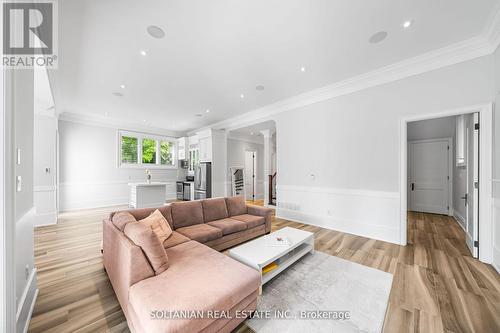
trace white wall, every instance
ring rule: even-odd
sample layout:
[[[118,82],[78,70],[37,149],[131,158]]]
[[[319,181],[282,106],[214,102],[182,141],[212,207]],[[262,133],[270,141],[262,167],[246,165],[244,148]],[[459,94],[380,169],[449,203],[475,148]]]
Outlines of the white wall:
[[[494,58],[494,85],[495,107],[495,112],[494,129],[493,133],[494,137],[494,162],[493,176],[494,180],[493,185],[493,195],[494,197],[492,211],[493,209],[494,233],[494,242],[493,246],[494,256],[493,264],[500,274],[500,48],[497,49],[493,56]]]
[[[338,230],[397,243],[401,242],[399,181],[400,151],[400,122],[402,117],[437,112],[463,106],[491,102],[493,82],[493,57],[487,56],[335,98],[281,113],[273,117],[277,124],[278,204],[277,215]]]
[[[59,204],[61,211],[99,207],[123,204],[127,204],[129,200],[128,193],[128,182],[146,181],[145,169],[117,168],[118,129],[107,127],[102,127],[67,121],[59,120],[59,144],[60,200]],[[175,199],[176,190],[175,185],[178,175],[185,174],[184,169],[180,172],[176,169],[151,169],[153,181],[168,182],[166,199]]]
[[[244,167],[245,161],[245,151],[257,150],[257,188],[256,199],[263,199],[264,191],[264,172],[263,168],[264,162],[264,149],[263,144],[247,141],[243,139],[228,138],[227,143],[228,148],[227,152],[228,168],[235,167]],[[231,194],[231,175],[228,170],[228,193]]]
[[[34,105],[34,75],[33,70],[15,70],[12,90],[13,94],[14,139],[15,149],[20,149],[20,164],[16,163],[15,170],[16,177],[21,177],[22,181],[21,190],[14,193],[15,207],[15,250],[14,248],[16,302],[17,310],[20,314],[16,323],[18,331],[23,330],[29,321],[31,307],[35,300],[37,292],[36,270],[34,268],[34,254],[33,221],[34,212],[33,201],[33,139]]]

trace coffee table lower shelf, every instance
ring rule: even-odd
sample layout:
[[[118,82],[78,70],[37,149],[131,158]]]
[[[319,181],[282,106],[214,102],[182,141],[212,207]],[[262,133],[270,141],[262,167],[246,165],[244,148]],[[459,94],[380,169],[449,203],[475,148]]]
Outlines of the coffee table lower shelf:
[[[260,267],[260,271],[262,280],[262,284],[265,284],[291,265],[297,261],[302,257],[308,253],[314,251],[313,245],[308,243],[303,243],[292,251],[294,253],[287,253],[273,262],[277,262],[278,267],[268,272],[269,273],[262,274],[263,267]]]

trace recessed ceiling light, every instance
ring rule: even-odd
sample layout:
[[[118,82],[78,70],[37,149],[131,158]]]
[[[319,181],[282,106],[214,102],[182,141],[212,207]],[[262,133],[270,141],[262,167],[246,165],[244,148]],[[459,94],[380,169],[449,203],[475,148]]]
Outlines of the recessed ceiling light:
[[[195,114],[196,117],[202,117],[202,114],[198,113],[199,114]]]
[[[145,123],[146,121],[144,118],[143,122]]]
[[[245,97],[244,94],[240,94],[240,98],[244,99],[243,98]]]
[[[256,88],[257,91],[263,91],[265,89],[263,85],[257,85]]]
[[[306,68],[303,66],[300,68],[301,72],[305,72]]]
[[[108,116],[108,112],[104,112],[104,115],[107,116]]]
[[[121,84],[120,87],[120,88],[125,89],[126,85],[125,87],[125,84]]]
[[[209,113],[210,111],[210,109],[208,109],[207,108],[206,113]]]
[[[164,38],[165,34],[164,30],[159,27],[154,25],[151,25],[147,27],[147,31],[152,37],[157,38],[159,39]]]
[[[142,56],[146,56],[147,54],[148,53],[144,50],[141,50],[140,53]]]
[[[403,28],[405,29],[409,28],[412,24],[413,22],[410,20],[408,20],[403,23]]]
[[[249,134],[253,136],[254,134],[254,132],[252,132]]]
[[[373,44],[379,43],[380,42],[384,40],[388,35],[388,33],[384,31],[380,31],[374,34],[369,38],[369,42]]]
[[[118,92],[112,92],[113,95],[118,97],[122,97],[124,95],[122,93]]]

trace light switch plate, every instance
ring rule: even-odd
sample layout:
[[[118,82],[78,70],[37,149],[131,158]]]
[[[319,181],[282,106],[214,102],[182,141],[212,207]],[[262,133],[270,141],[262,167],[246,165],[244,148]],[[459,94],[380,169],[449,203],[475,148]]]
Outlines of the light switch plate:
[[[21,163],[21,150],[19,147],[17,150],[17,160],[16,158],[17,165],[20,165]]]
[[[21,176],[17,176],[16,181],[16,186],[17,192],[20,192],[22,189],[22,178]]]

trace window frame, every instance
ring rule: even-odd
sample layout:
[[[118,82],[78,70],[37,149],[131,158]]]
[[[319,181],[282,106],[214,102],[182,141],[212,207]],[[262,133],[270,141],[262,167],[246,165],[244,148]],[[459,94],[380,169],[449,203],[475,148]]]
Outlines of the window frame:
[[[117,164],[118,168],[129,169],[178,169],[177,150],[178,152],[177,138],[173,137],[157,135],[155,134],[138,132],[123,130],[117,130]],[[126,163],[122,162],[122,137],[132,137],[137,138],[137,163]],[[142,163],[143,139],[151,139],[156,141],[156,163],[154,164]],[[161,164],[161,142],[168,142],[172,143],[173,150],[172,155],[173,161],[173,165],[169,165]]]

